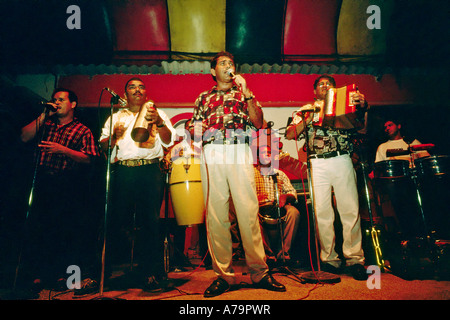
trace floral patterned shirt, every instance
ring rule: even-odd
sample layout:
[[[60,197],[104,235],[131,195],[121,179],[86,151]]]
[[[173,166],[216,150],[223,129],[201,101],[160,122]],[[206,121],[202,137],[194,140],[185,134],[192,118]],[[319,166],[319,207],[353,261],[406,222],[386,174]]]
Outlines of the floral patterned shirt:
[[[207,132],[204,133],[203,140],[206,141],[219,132],[226,134],[226,129],[230,129],[246,131],[249,129],[256,129],[249,119],[248,109],[248,105],[242,92],[235,85],[227,91],[218,90],[216,86],[209,90],[201,93],[195,102],[193,117],[190,123],[189,129],[192,129],[196,121],[201,121],[207,125]],[[257,105],[260,106],[258,101],[254,100]]]
[[[312,123],[307,126],[308,134],[308,146],[311,153],[320,155],[326,153],[336,151],[344,151],[353,152],[353,146],[351,142],[351,136],[349,131],[345,130],[323,127],[315,125],[316,120],[316,114],[318,117],[318,113],[315,113]],[[301,112],[297,112],[289,126],[301,124],[302,120]],[[306,136],[302,133],[298,138],[303,138]],[[306,113],[304,117],[309,117]]]

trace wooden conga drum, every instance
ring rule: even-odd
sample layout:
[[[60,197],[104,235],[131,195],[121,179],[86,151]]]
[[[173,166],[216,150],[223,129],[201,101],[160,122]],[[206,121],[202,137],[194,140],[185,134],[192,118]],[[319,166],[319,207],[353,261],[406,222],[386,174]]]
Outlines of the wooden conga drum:
[[[205,210],[200,168],[200,159],[193,157],[180,157],[173,161],[169,181],[169,188],[171,195],[173,208],[178,225],[182,226],[183,225],[187,226],[204,223],[204,212]]]

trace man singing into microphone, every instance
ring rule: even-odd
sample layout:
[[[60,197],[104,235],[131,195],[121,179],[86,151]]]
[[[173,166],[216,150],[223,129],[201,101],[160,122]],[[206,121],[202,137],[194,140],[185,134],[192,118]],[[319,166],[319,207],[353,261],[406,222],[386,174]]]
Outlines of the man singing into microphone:
[[[245,79],[240,75],[235,75],[235,65],[233,55],[227,52],[220,52],[212,59],[210,72],[217,84],[211,89],[200,94],[196,101],[190,129],[196,141],[196,135],[202,134],[204,144],[203,152],[204,156],[201,167],[204,197],[206,204],[206,220],[208,245],[212,260],[214,270],[217,277],[204,293],[204,297],[214,297],[226,292],[235,281],[234,272],[232,266],[232,242],[230,230],[229,211],[229,198],[231,194],[236,211],[236,215],[240,228],[241,237],[252,281],[256,287],[277,291],[286,291],[285,287],[279,283],[268,273],[269,269],[265,261],[265,253],[258,218],[258,200],[256,192],[252,153],[246,139],[241,137],[235,139],[229,135],[235,133],[262,128],[263,122],[263,113],[261,107],[249,89]]]
[[[34,289],[46,288],[67,290],[65,279],[67,275],[67,267],[71,265],[79,266],[84,275],[88,272],[88,264],[92,264],[93,260],[87,261],[82,259],[94,256],[93,244],[88,241],[96,241],[96,224],[92,216],[92,211],[88,211],[89,176],[93,159],[99,155],[94,138],[89,128],[78,121],[74,114],[78,101],[76,94],[70,90],[60,88],[55,90],[52,97],[52,101],[38,118],[21,129],[21,141],[26,142],[37,141],[37,150],[36,154],[38,162],[30,221],[30,233],[24,248],[24,260],[27,267],[34,268],[29,272],[34,275]]]
[[[332,206],[332,189],[334,193],[337,208],[343,228],[343,252],[347,266],[356,280],[366,280],[367,276],[364,266],[364,254],[362,248],[362,243],[356,175],[350,155],[353,149],[350,139],[350,132],[329,127],[324,127],[315,125],[319,120],[319,112],[306,112],[302,110],[309,110],[317,108],[323,108],[326,95],[329,88],[336,88],[335,79],[327,75],[321,75],[314,82],[314,92],[316,96],[315,104],[304,106],[298,110],[286,131],[286,138],[290,140],[304,137],[304,127],[303,118],[304,116],[309,141],[306,142],[310,157],[314,205],[321,250],[320,257],[323,264],[323,271],[334,273],[340,273],[341,262],[335,250],[334,210]],[[367,109],[367,104],[362,94],[358,93],[360,108]]]

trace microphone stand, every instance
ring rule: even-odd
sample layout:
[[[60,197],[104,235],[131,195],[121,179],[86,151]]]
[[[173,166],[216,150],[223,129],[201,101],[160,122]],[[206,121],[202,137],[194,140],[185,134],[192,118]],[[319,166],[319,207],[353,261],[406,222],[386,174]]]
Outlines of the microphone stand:
[[[317,261],[318,271],[314,271],[314,270],[311,260],[311,266],[313,269],[311,272],[306,272],[301,275],[301,277],[305,282],[310,283],[337,283],[341,280],[339,276],[328,272],[321,271],[320,264],[320,260],[318,239],[319,235],[316,220],[315,210],[314,195],[311,174],[311,167],[309,153],[309,145],[308,132],[304,115],[306,111],[302,111],[301,114],[303,126],[303,131],[305,135],[306,145],[306,150],[308,181],[308,186],[309,194],[311,201],[311,205],[313,217],[313,225],[315,233],[315,241]],[[308,206],[307,202],[305,206]]]
[[[166,275],[169,273],[170,269],[170,253],[168,240],[169,236],[168,216],[169,210],[169,184],[170,166],[165,173],[164,195],[165,206],[164,209],[164,224],[165,228],[164,249],[164,268]]]
[[[103,240],[101,260],[101,267],[100,288],[99,293],[102,297],[104,288],[105,264],[106,245],[107,225],[107,221],[110,210],[109,206],[110,202],[110,188],[111,166],[111,155],[112,151],[111,144],[112,146],[113,115],[113,111],[114,105],[118,103],[119,99],[119,96],[112,96],[110,102],[110,130],[109,134],[108,143],[106,178],[105,201],[105,209],[103,233]]]
[[[275,195],[275,202],[277,209],[277,221],[279,228],[280,240],[282,255],[283,265],[279,270],[279,271],[283,270],[285,274],[290,274],[297,278],[298,280],[302,281],[302,279],[297,276],[297,274],[290,270],[286,265],[285,253],[284,240],[284,228],[281,216],[280,200],[278,187],[278,183],[277,179],[278,173],[275,172],[272,176],[271,174],[272,179],[274,183]]]
[[[371,228],[371,232],[370,230],[373,245],[375,253],[376,264],[380,267],[381,271],[385,271],[385,265],[381,248],[378,236],[378,231],[376,230],[373,218],[372,206],[371,199],[368,187],[368,173],[367,169],[368,167],[367,158],[363,149],[359,154],[361,161],[361,166],[364,185],[364,188],[367,205],[370,222]]]
[[[425,217],[424,211],[422,203],[421,188],[420,184],[418,180],[418,174],[415,165],[414,157],[413,156],[413,152],[410,152],[410,161],[412,165],[411,176],[415,189],[417,198],[417,202],[419,206],[419,209],[424,230],[423,230],[425,235],[429,240],[432,239],[432,235],[429,230],[427,224],[427,220]],[[408,150],[411,150],[411,146],[412,145],[408,144]]]
[[[44,112],[45,118],[44,116],[43,128],[40,136],[37,142],[35,150],[36,157],[35,161],[35,165],[33,174],[32,183],[30,190],[28,201],[28,206],[27,213],[25,217],[25,221],[23,227],[23,233],[27,232],[28,221],[31,213],[34,197],[34,193],[40,159],[40,152],[38,152],[38,148],[39,142],[41,142],[44,136],[45,132],[45,123],[48,117],[49,111],[48,107],[44,107]],[[21,243],[18,258],[18,262],[16,267],[14,280],[13,283],[13,292],[15,292],[17,283],[18,275],[22,258],[24,244],[22,239]]]
[[[415,166],[415,162],[413,156],[413,151],[410,155],[412,165],[411,174],[411,178],[413,182],[415,188],[416,194],[417,199],[416,199],[419,206],[420,215],[425,239],[426,248],[430,259],[431,259],[433,264],[437,265],[439,261],[440,250],[436,242],[437,241],[433,232],[429,228],[425,214],[422,201],[422,194],[423,186],[421,182],[419,181],[418,176],[417,168]],[[410,150],[411,146],[409,145],[408,149]]]

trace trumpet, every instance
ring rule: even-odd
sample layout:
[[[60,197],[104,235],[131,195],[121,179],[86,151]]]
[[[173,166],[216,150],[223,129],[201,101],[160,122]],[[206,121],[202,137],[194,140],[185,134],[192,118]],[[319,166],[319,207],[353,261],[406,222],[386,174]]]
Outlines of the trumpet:
[[[147,101],[142,105],[133,128],[131,134],[132,139],[137,142],[143,142],[147,141],[152,133],[153,126],[157,126],[154,124],[150,127],[149,128],[149,123],[145,118],[145,116],[147,112],[147,107],[149,106],[156,109],[153,102],[151,101]]]

